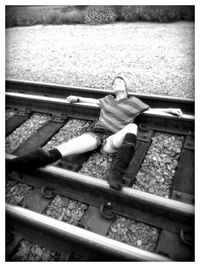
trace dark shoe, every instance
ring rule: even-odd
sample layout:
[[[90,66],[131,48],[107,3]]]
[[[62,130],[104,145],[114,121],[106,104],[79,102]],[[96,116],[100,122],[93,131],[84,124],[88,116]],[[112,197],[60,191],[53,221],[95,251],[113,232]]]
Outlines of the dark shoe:
[[[42,167],[46,165],[50,164],[56,161],[62,157],[60,153],[57,149],[55,149],[48,151],[47,152],[40,148],[28,154],[14,158],[15,159],[6,159],[6,167],[7,171],[20,171],[18,172],[25,170],[32,170],[36,168]]]
[[[110,170],[108,181],[109,185],[113,188],[118,190],[122,190],[121,189],[123,185],[123,176],[133,156],[135,151],[136,141],[136,135],[129,133],[125,135],[125,137],[121,146],[117,154],[112,163]]]

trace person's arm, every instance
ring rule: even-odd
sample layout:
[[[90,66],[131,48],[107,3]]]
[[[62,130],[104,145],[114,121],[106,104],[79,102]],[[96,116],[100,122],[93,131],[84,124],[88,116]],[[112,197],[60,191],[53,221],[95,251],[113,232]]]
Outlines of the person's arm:
[[[71,95],[72,96],[68,96],[66,99],[66,102],[70,103],[74,103],[78,102],[82,103],[95,104],[99,106],[99,99],[89,98],[75,96]]]
[[[181,118],[183,114],[181,110],[182,109],[170,108],[150,108],[147,110],[143,112],[146,113],[152,113],[160,115],[170,114],[168,115],[176,116],[180,118]]]

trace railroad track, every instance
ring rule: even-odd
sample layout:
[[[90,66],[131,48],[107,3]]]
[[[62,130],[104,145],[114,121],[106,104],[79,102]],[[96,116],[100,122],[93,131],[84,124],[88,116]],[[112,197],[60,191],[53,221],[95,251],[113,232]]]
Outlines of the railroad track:
[[[15,173],[8,173],[7,178],[33,186],[33,190],[25,199],[22,207],[6,204],[7,232],[7,259],[9,260],[21,239],[25,238],[62,254],[74,250],[78,251],[84,259],[95,260],[99,261],[104,260],[155,261],[180,260],[194,261],[194,255],[194,132],[194,101],[190,99],[180,99],[169,97],[138,95],[134,94],[152,107],[172,107],[181,108],[184,114],[182,120],[171,116],[160,116],[148,112],[139,116],[136,121],[139,126],[136,152],[124,176],[124,188],[119,192],[110,188],[106,181],[96,179],[78,172],[83,164],[89,157],[90,153],[65,158],[58,162],[56,166],[49,166],[38,169],[33,172]],[[81,103],[71,104],[66,103],[65,98],[70,94],[88,97],[100,98],[111,92],[87,88],[80,88],[33,82],[10,80],[6,80],[6,107],[16,109],[15,115],[6,122],[6,137],[24,122],[30,118],[31,114],[38,112],[52,115],[51,119],[14,151],[12,155],[6,154],[7,159],[26,153],[46,144],[65,124],[71,118],[82,119],[92,121],[96,120],[99,114],[99,108],[94,105],[86,105]],[[147,153],[153,136],[156,131],[184,136],[184,142],[170,193],[170,199],[133,189],[134,180]],[[116,214],[145,223],[160,229],[160,233],[155,252],[146,251],[105,237],[108,230]],[[79,225],[73,226],[48,217],[42,214],[45,208],[51,201],[56,194],[88,204],[89,206]]]

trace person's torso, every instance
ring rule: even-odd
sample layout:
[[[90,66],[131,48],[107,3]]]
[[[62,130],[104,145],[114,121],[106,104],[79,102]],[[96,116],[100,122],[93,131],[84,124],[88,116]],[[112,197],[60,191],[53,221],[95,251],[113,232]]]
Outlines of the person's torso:
[[[149,108],[150,107],[136,97],[125,98],[118,101],[111,95],[109,95],[99,100],[100,104],[100,108],[101,108],[99,120],[96,125],[102,126],[108,129],[114,133],[118,132],[120,130],[126,126],[127,124],[132,123],[139,114],[145,110]]]

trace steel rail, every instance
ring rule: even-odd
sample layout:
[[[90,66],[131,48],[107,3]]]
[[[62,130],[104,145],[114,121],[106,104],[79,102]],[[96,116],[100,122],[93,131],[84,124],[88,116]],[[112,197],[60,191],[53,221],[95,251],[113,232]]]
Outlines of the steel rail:
[[[94,120],[98,119],[100,108],[96,105],[81,103],[77,103],[73,104],[69,103],[66,103],[65,99],[48,97],[47,96],[24,94],[20,93],[6,92],[6,105],[10,107],[26,108],[32,111],[47,113],[53,113],[62,114],[66,117],[72,117],[89,120]],[[140,123],[148,125],[148,128],[151,129],[161,131],[163,130],[167,132],[173,133],[186,134],[190,131],[194,131],[194,115],[184,114],[182,118],[180,119],[174,116],[168,115],[161,115],[155,114],[151,111],[146,113],[145,112],[136,118],[136,123]]]
[[[30,94],[36,94],[48,96],[61,98],[65,98],[70,95],[75,95],[85,97],[101,98],[109,94],[113,94],[113,90],[109,90],[93,88],[84,87],[70,86],[65,85],[48,83],[41,82],[27,81],[28,80],[21,81],[23,80],[7,79],[6,82],[6,91],[11,92],[16,92]],[[194,114],[194,99],[168,96],[160,95],[150,95],[130,92],[128,96],[133,96],[137,97],[146,103],[152,108],[167,107],[177,108],[181,108],[184,113]]]
[[[43,237],[50,239],[62,249],[65,254],[66,250],[66,246],[70,245],[73,249],[82,251],[88,253],[98,260],[105,261],[105,259],[115,260],[136,261],[170,261],[170,259],[158,254],[152,253],[111,239],[86,230],[57,220],[26,209],[8,204],[6,204],[6,221],[13,226],[18,232],[22,234],[24,238],[28,238],[30,236],[30,232],[37,237],[37,240],[39,240]]]
[[[40,112],[55,115],[57,114],[58,116],[62,115],[63,119],[65,117],[79,118],[81,119],[92,120],[96,120],[99,115],[99,107],[92,105],[79,104],[78,106],[74,104],[67,103],[64,99],[55,98],[43,96],[30,95],[26,94],[14,93],[7,92],[6,95],[6,106],[12,107],[15,108],[27,110],[35,112]]]
[[[178,233],[183,229],[187,229],[194,223],[194,206],[192,205],[170,199],[168,199],[155,195],[130,188],[124,186],[121,192],[110,188],[107,182],[99,179],[71,171],[52,166],[48,166],[30,172],[26,172],[20,174],[19,178],[15,177],[20,181],[36,187],[42,188],[44,186],[53,187],[55,192],[73,199],[93,205],[99,208],[106,203],[110,203],[114,213],[140,221],[144,222],[163,229]],[[6,158],[10,159],[16,156],[7,154]],[[10,173],[12,179],[12,172],[11,174]]]

